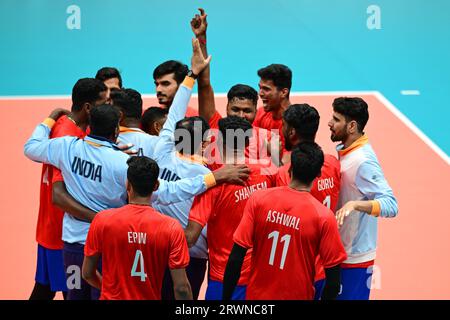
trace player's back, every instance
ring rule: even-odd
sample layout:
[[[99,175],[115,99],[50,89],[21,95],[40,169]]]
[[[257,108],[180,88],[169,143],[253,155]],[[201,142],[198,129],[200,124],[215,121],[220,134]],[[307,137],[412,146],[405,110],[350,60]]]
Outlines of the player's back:
[[[324,154],[324,163],[321,170],[321,175],[314,180],[311,190],[311,194],[319,201],[334,212],[338,203],[340,188],[340,163],[337,158],[328,154]],[[290,177],[289,173],[290,163],[288,163],[281,167],[280,167],[277,178],[277,186],[287,186],[290,182]]]
[[[210,262],[210,276],[212,280],[218,281],[222,282],[227,261],[233,246],[233,234],[240,222],[246,204],[251,195],[258,190],[272,188],[275,184],[275,180],[273,176],[261,174],[262,166],[258,165],[248,165],[251,172],[244,185],[223,184],[215,187],[209,190],[204,194],[195,198],[193,206],[191,210],[190,219],[204,225],[206,219],[200,217],[202,212],[209,211],[209,219],[207,219],[207,234]],[[247,284],[249,275],[251,252],[249,252],[245,258],[240,280],[238,284]],[[203,198],[208,198],[205,202]]]
[[[175,219],[163,215],[149,206],[129,204],[121,208],[109,210],[99,213],[92,224],[93,228],[88,236],[100,237],[97,242],[101,248],[103,277],[101,299],[160,299],[162,282],[166,267],[175,268],[183,268],[188,265],[189,259],[187,245],[182,228]],[[91,239],[88,239],[87,247],[91,246]]]
[[[120,141],[120,145],[129,143],[133,144],[133,149],[142,150],[142,155],[146,156],[153,159],[155,158],[154,150],[155,152],[155,146],[158,141],[159,137],[150,135],[138,128],[134,128],[120,127],[120,131],[118,139]]]
[[[327,266],[340,263],[346,258],[341,243],[327,243],[328,237],[334,240],[339,239],[336,223],[333,213],[319,202],[308,192],[302,192],[286,187],[278,187],[257,192],[252,196],[251,203],[253,210],[253,226],[245,226],[253,228],[253,250],[250,280],[247,291],[247,299],[312,299],[314,295],[315,258],[320,253],[325,255],[324,260]],[[331,224],[332,232],[328,232]]]

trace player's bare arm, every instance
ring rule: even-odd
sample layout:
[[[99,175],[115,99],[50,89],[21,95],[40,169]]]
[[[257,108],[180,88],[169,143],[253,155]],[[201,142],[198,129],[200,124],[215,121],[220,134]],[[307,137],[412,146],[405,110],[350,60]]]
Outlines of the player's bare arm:
[[[222,296],[223,300],[230,300],[241,275],[242,266],[244,261],[245,256],[247,252],[247,249],[235,243],[230,254],[226,267],[224,275],[223,286],[223,294]]]
[[[197,241],[203,228],[200,224],[194,221],[190,220],[189,219],[187,227],[184,230],[187,242],[189,248],[193,247]]]
[[[245,165],[225,165],[219,169],[214,171],[213,174],[215,178],[217,184],[227,183],[240,185],[244,185],[250,173],[250,169]]]
[[[170,271],[174,287],[174,291],[175,299],[178,300],[192,300],[193,298],[191,287],[185,271],[185,269],[171,269]]]
[[[213,88],[212,88],[210,80],[210,67],[209,65],[199,74],[198,85],[199,115],[207,121],[209,121],[216,111],[215,104]],[[191,27],[194,34],[199,41],[202,52],[204,56],[207,56],[206,38],[207,25],[206,14],[203,8],[199,8],[200,14],[196,14],[191,21]]]
[[[84,206],[77,201],[69,194],[63,181],[58,181],[53,183],[52,188],[52,203],[64,211],[70,214],[76,218],[84,221],[91,222],[95,216],[95,212]]]
[[[326,278],[325,286],[322,293],[321,300],[334,300],[338,296],[340,288],[340,265],[336,265],[336,266],[329,268],[325,268],[325,272]]]
[[[82,278],[92,286],[100,290],[101,288],[102,278],[101,274],[97,271],[97,267],[99,259],[99,255],[94,255],[92,256],[85,256],[84,259],[82,269]]]

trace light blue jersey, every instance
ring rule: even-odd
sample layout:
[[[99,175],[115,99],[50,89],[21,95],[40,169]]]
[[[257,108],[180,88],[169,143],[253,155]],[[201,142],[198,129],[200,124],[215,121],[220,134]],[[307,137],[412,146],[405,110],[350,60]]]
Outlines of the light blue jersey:
[[[183,83],[179,88],[175,96],[166,121],[159,135],[159,140],[155,147],[155,158],[160,168],[160,178],[169,181],[176,181],[183,178],[188,178],[211,173],[200,157],[191,156],[187,157],[178,153],[175,148],[174,136],[176,123],[180,120],[184,118],[191,94],[191,89]],[[178,220],[185,229],[187,227],[189,214],[192,204],[193,198],[184,201],[167,205],[155,205],[154,208],[161,212]],[[202,232],[196,243],[190,250],[190,256],[196,258],[208,259],[208,253],[206,235],[206,226]]]
[[[341,186],[339,200],[337,209],[341,208],[349,201],[368,200],[373,202],[373,211],[381,217],[396,217],[398,210],[397,201],[392,191],[385,178],[377,158],[368,140],[367,136],[363,136],[345,150],[342,149],[343,145],[338,146],[338,150],[341,166]],[[348,259],[343,263],[352,264],[357,264],[367,262],[375,259],[376,255],[378,218],[363,212],[353,212],[343,220],[344,222],[340,229],[341,238],[347,253]]]
[[[89,136],[84,139],[73,137],[65,137],[53,139],[49,139],[50,127],[46,122],[37,126],[32,136],[25,145],[25,155],[32,160],[51,164],[61,170],[68,191],[77,201],[95,212],[123,206],[127,199],[126,187],[127,161],[129,156],[122,152],[117,150],[115,144],[100,137]],[[211,175],[200,176],[190,179],[183,179],[176,182],[161,181],[158,190],[152,194],[152,205],[166,204],[183,201],[203,192],[216,183]],[[90,223],[78,220],[66,213],[63,222],[63,241],[71,243],[85,243]]]
[[[130,128],[121,126],[118,139],[121,142],[117,143],[120,145],[125,144],[133,144],[132,148],[142,152],[138,154],[154,159],[154,154],[155,146],[159,139],[159,137],[150,135],[138,128]]]

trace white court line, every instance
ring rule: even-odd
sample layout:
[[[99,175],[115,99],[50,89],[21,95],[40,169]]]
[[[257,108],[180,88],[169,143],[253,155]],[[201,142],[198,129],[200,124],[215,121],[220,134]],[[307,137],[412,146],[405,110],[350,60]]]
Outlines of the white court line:
[[[450,166],[450,157],[439,147],[424,133],[401,112],[382,94],[378,91],[328,91],[330,92],[322,91],[316,91],[312,92],[291,92],[290,96],[347,96],[370,95],[374,96],[391,112],[415,134],[441,158]],[[70,99],[71,95],[49,95],[47,96],[0,96],[0,100],[10,100],[14,99],[19,100],[45,100]],[[156,98],[156,94],[143,94],[142,98]],[[215,93],[215,96],[220,97],[226,97],[227,93]],[[191,96],[198,97],[196,93]]]
[[[409,119],[390,102],[384,95],[379,92],[376,92],[375,95],[380,102],[390,111],[402,122],[414,133],[427,145],[439,156],[450,166],[450,157],[438,146]]]
[[[420,91],[418,90],[402,90],[399,92],[403,95],[407,95],[416,96],[420,95]]]

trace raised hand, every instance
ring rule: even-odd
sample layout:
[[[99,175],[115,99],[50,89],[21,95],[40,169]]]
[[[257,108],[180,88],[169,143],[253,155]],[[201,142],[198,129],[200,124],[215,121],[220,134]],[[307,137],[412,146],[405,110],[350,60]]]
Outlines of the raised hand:
[[[197,13],[191,21],[191,28],[196,37],[206,37],[207,23],[207,19],[206,21],[207,13],[206,15],[204,9],[200,8],[199,7],[200,15],[198,14]]]
[[[210,55],[205,59],[201,50],[199,40],[197,39],[192,39],[193,52],[191,60],[191,70],[195,73],[193,74],[198,75],[207,67],[211,60],[211,55]]]

